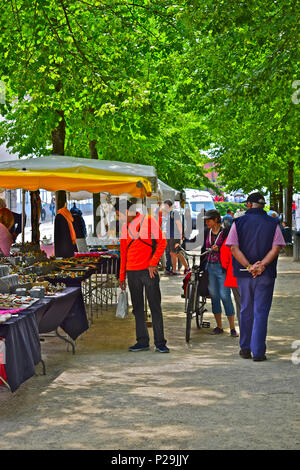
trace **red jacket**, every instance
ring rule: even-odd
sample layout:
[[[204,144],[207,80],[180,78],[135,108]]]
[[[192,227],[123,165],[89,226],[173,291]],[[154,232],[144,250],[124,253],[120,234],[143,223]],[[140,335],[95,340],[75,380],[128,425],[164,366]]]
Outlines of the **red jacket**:
[[[146,269],[150,266],[157,266],[158,263],[166,247],[167,242],[156,220],[150,216],[143,216],[137,212],[137,215],[131,223],[123,225],[121,233],[120,251],[121,259],[119,280],[124,282],[127,270],[142,270]],[[152,253],[152,239],[156,239],[156,248],[154,253]],[[136,239],[133,243],[133,239]]]
[[[238,287],[237,280],[237,279],[233,274],[232,256],[231,252],[230,247],[229,247],[225,245],[227,238],[226,239],[222,245],[220,251],[220,256],[222,267],[227,270],[225,271],[227,272],[225,281],[224,286],[231,287]]]

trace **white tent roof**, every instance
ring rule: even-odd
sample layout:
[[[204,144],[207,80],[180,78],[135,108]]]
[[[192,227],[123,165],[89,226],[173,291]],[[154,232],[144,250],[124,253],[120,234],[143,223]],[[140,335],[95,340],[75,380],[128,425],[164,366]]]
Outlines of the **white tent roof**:
[[[94,175],[105,175],[106,178],[110,176],[117,178],[123,177],[144,178],[151,182],[152,192],[157,191],[157,177],[155,168],[152,166],[116,161],[95,160],[88,158],[79,158],[67,156],[55,155],[51,155],[43,157],[12,160],[4,162],[0,162],[0,172],[28,170],[34,172],[45,172],[50,171],[52,175],[58,174],[62,175],[67,172],[75,175],[77,174],[83,178],[85,174]]]
[[[181,195],[180,191],[177,190],[171,187],[159,179],[158,180],[158,189],[162,196],[164,200],[170,199],[172,202],[176,200],[180,200],[181,199],[180,195]]]
[[[55,155],[51,155],[46,157],[33,158],[14,160],[3,162],[0,163],[0,169],[20,169],[25,168],[38,171],[40,170],[55,169],[60,170],[86,166],[91,169],[100,170],[125,175],[140,176],[148,178],[156,178],[156,171],[154,167],[146,165],[117,161],[95,160],[88,158],[79,158],[67,156]]]

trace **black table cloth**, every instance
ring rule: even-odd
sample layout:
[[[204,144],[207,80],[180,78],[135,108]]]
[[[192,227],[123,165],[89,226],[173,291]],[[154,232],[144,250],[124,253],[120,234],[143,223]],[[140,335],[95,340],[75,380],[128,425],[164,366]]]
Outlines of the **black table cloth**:
[[[12,319],[0,325],[0,337],[5,338],[6,356],[6,361],[5,368],[7,377],[7,381],[13,393],[24,381],[35,375],[35,367],[41,360],[41,351],[39,335],[35,314],[36,306],[34,305],[18,313],[18,317]]]
[[[89,328],[85,307],[82,294],[80,287],[68,287],[63,291],[50,298],[50,303],[48,296],[38,302],[41,305],[47,304],[46,310],[42,312],[38,309],[36,312],[36,316],[39,333],[48,333],[60,327],[74,340],[81,334]]]
[[[35,367],[41,360],[41,350],[39,334],[53,331],[60,327],[74,340],[81,334],[89,328],[85,308],[80,287],[70,287],[52,297],[46,297],[41,299],[31,306],[18,313],[18,317],[12,318],[0,326],[0,337],[5,338],[6,352],[6,362],[5,366],[8,384],[13,392],[25,381],[35,374]]]

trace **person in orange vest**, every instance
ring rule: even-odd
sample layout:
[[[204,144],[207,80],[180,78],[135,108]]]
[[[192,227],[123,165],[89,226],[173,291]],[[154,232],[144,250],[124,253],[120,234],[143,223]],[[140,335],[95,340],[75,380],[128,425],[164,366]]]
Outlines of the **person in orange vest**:
[[[66,206],[58,210],[55,217],[54,226],[54,240],[55,256],[65,258],[73,257],[77,250],[76,239],[76,235],[75,230],[73,224],[73,217],[70,211],[69,211]]]
[[[126,221],[123,226],[121,232],[120,251],[121,256],[119,282],[122,290],[126,290],[126,274],[135,318],[136,336],[137,343],[128,349],[133,352],[149,350],[149,337],[144,309],[144,288],[147,297],[151,313],[156,351],[163,353],[169,352],[164,335],[163,317],[161,307],[161,295],[159,283],[159,277],[157,265],[167,245],[166,239],[154,217],[142,214],[136,211],[135,207],[128,201],[124,205],[122,201],[116,203],[114,207],[117,215],[121,221]]]

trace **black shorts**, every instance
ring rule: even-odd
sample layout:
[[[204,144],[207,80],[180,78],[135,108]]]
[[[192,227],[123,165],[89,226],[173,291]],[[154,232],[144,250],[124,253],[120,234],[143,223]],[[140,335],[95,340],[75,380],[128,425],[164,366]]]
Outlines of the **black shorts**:
[[[179,239],[174,239],[172,238],[167,240],[167,249],[170,253],[174,253],[176,250],[175,245],[180,244],[181,240]]]

